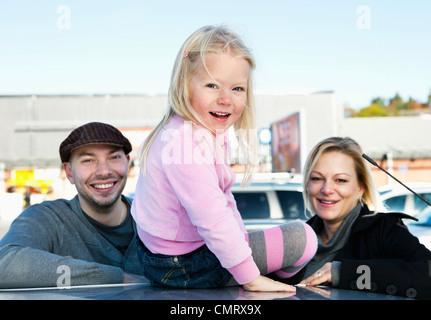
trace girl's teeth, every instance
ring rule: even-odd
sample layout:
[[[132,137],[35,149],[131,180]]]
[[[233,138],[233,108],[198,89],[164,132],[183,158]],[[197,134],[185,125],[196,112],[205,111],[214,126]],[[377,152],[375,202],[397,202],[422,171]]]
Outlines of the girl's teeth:
[[[229,113],[223,113],[213,112],[209,112],[213,115],[219,117],[228,117],[229,115]]]

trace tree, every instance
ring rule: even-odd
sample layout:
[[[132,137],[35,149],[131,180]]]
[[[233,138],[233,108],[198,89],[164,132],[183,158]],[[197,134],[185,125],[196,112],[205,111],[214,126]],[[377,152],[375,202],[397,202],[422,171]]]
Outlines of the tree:
[[[408,101],[403,103],[401,107],[402,110],[409,110],[413,109],[413,105],[417,102],[411,97],[410,96]]]
[[[383,99],[379,97],[375,98],[371,101],[371,104],[375,104],[381,107],[385,107],[385,103]]]
[[[387,116],[389,115],[387,109],[383,106],[381,106],[376,103],[372,103],[370,106],[362,109],[355,115],[358,117],[378,117]]]
[[[371,104],[370,105],[355,112],[355,111],[350,112],[352,117],[371,117],[394,116],[398,116],[401,114],[409,114],[405,112],[400,113],[402,111],[416,109],[420,109],[422,105],[421,103],[411,97],[409,97],[408,101],[404,102],[401,96],[397,92],[394,97],[389,100],[389,104],[385,105],[384,99],[377,97],[371,100]],[[427,104],[431,107],[431,90],[428,99]]]

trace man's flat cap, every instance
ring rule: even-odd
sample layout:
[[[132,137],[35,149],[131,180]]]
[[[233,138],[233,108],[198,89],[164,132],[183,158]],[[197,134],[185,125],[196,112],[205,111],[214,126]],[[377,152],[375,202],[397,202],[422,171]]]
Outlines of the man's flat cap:
[[[132,151],[132,147],[128,139],[116,128],[109,124],[98,122],[90,122],[73,130],[65,140],[61,144],[59,149],[60,157],[62,162],[68,162],[73,151],[82,146],[90,144],[103,144],[117,146],[122,148],[127,156]]]

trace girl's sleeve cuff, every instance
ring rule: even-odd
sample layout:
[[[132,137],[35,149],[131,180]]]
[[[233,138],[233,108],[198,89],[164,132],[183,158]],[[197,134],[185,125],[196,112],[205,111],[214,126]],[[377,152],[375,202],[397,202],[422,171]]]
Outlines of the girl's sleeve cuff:
[[[248,258],[239,264],[231,268],[226,269],[232,274],[232,275],[237,282],[241,285],[248,283],[256,279],[260,274],[260,272],[257,266],[252,257],[253,256],[249,256]]]

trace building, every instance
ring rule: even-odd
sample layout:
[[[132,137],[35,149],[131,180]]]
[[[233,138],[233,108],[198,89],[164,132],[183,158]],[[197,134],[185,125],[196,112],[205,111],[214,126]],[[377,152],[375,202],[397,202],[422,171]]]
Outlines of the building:
[[[138,147],[150,130],[160,121],[167,107],[167,95],[56,95],[54,96],[0,96],[0,168],[4,167],[6,180],[13,180],[12,173],[17,169],[38,169],[43,180],[60,176],[61,165],[57,148],[71,130],[82,124],[92,121],[100,121],[109,123],[119,128],[128,136],[134,147],[132,158],[136,156]],[[331,136],[349,136],[357,140],[364,147],[364,152],[377,160],[386,159],[385,166],[390,165],[389,169],[396,173],[400,173],[405,181],[431,181],[431,115],[408,117],[362,118],[345,118],[343,106],[337,101],[334,92],[317,92],[308,94],[257,95],[255,100],[256,106],[257,129],[269,128],[271,124],[296,112],[301,114],[301,137],[302,161],[312,146],[323,138]],[[388,181],[385,175],[375,171],[378,186]],[[268,154],[268,147],[262,146],[263,155]],[[270,161],[267,156],[264,161]]]

